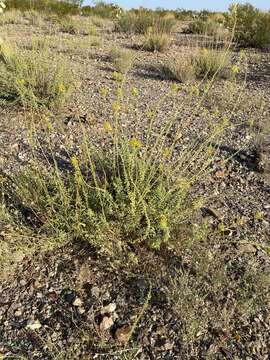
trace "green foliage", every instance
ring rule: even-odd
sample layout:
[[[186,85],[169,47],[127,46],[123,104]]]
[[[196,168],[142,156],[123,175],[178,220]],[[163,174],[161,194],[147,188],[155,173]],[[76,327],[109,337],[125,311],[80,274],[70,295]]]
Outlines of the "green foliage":
[[[114,19],[118,17],[123,11],[119,6],[113,4],[109,4],[103,1],[97,1],[95,5],[96,6],[84,6],[82,9],[82,14],[86,16],[97,16],[103,18],[107,18]]]
[[[147,111],[142,117],[149,117],[144,126],[144,141],[126,125],[138,110],[130,108],[131,118],[122,123],[121,115],[123,93],[120,87],[117,92],[117,99],[112,108],[114,121],[103,123],[107,146],[101,147],[92,143],[91,137],[82,124],[82,140],[79,152],[80,156],[71,155],[67,170],[60,168],[52,146],[49,154],[43,163],[37,159],[32,162],[36,165],[13,180],[13,191],[22,206],[30,210],[32,215],[40,224],[42,230],[54,237],[56,242],[82,238],[89,241],[102,250],[114,255],[116,245],[125,247],[130,244],[145,245],[150,248],[157,248],[176,238],[185,224],[190,220],[195,209],[194,201],[190,199],[190,189],[198,179],[203,176],[213,156],[212,141],[220,132],[223,125],[219,123],[211,127],[211,134],[198,147],[192,143],[185,151],[173,156],[174,149],[182,136],[182,127],[172,130],[175,125],[175,114],[171,114],[164,122],[157,133],[153,130],[156,119],[155,113]],[[177,87],[174,86],[164,98],[164,102],[168,97],[177,100]],[[166,135],[172,131],[174,135],[168,144],[166,141]],[[66,147],[66,154],[72,154],[72,144]],[[132,89],[133,96],[138,96],[138,90]],[[106,97],[107,91],[101,93]],[[50,130],[53,124],[48,124]]]
[[[79,5],[75,2],[62,1],[52,0],[9,0],[7,3],[7,9],[17,9],[22,11],[35,10],[42,13],[54,13],[60,16],[68,15],[72,15],[79,14],[80,10]]]
[[[73,82],[72,78],[62,58],[57,58],[45,49],[33,49],[29,51],[25,50],[13,49],[3,42],[0,46],[0,100],[5,103],[18,103],[23,106],[30,107],[44,106],[49,107],[62,105],[67,99],[71,93]]]
[[[235,40],[242,46],[249,46],[261,48],[265,47],[270,45],[270,13],[260,11],[260,10],[247,3],[242,5],[238,4],[237,7],[233,6],[229,7],[229,12],[226,17],[226,22],[228,27],[233,27],[236,19],[235,34]]]
[[[170,33],[175,25],[175,18],[171,16],[163,17],[159,16],[153,12],[143,9],[142,10],[132,11],[127,12],[120,16],[116,24],[116,30],[124,32],[132,32],[141,34],[145,34],[148,30],[150,28],[157,32],[162,33]]]

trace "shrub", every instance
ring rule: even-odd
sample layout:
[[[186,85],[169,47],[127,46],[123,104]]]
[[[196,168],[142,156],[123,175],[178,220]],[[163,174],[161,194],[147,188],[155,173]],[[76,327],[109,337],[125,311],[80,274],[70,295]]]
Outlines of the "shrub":
[[[64,33],[68,33],[74,35],[78,34],[79,32],[79,28],[77,24],[75,23],[73,19],[69,17],[64,17],[66,18],[61,19],[60,24],[60,30]]]
[[[201,49],[187,55],[179,55],[168,61],[161,66],[161,71],[170,78],[177,80],[184,83],[189,82],[196,78],[211,78],[220,76],[221,77],[226,77],[231,74],[230,57],[230,53],[227,51],[222,51],[205,49]]]
[[[39,222],[40,230],[53,236],[56,243],[80,238],[89,241],[100,249],[117,255],[121,247],[140,246],[157,249],[162,245],[177,239],[182,230],[191,219],[194,209],[198,208],[200,202],[190,198],[190,190],[197,180],[202,177],[212,160],[214,153],[212,143],[225,126],[218,121],[215,126],[211,122],[211,132],[199,145],[195,139],[184,151],[175,152],[183,137],[183,130],[187,124],[176,125],[176,113],[170,114],[161,127],[155,114],[147,109],[138,119],[147,117],[138,133],[134,124],[134,108],[125,114],[122,101],[123,93],[121,87],[117,92],[117,98],[113,105],[113,119],[104,123],[104,135],[107,139],[105,147],[101,147],[97,141],[91,141],[92,136],[82,124],[82,140],[77,157],[72,150],[73,144],[68,144],[66,148],[67,154],[71,154],[66,169],[59,165],[55,155],[55,151],[48,134],[50,154],[43,161],[36,159],[32,168],[15,177],[12,184],[9,188],[21,204],[31,212],[31,216]],[[178,99],[177,90],[174,86],[164,99]],[[54,125],[48,123],[48,130]],[[36,134],[34,138],[38,139],[40,135]],[[39,147],[36,149],[40,155]]]
[[[165,17],[160,17],[153,13],[143,9],[136,12],[132,11],[127,12],[120,16],[116,24],[116,30],[124,32],[132,32],[140,34],[145,34],[150,27],[155,31],[161,33],[170,33],[175,25],[175,18],[171,16]]]
[[[145,36],[145,42],[144,40],[143,48],[148,51],[157,51],[162,52],[164,51],[168,48],[170,44],[170,40],[169,36],[165,33],[154,32],[152,31],[148,31],[148,32]]]
[[[221,40],[225,40],[228,39],[229,35],[229,30],[225,28],[224,24],[211,19],[206,20],[198,19],[189,24],[188,28],[185,31],[185,32],[193,34],[209,35]]]
[[[192,57],[190,56],[185,56],[178,54],[180,55],[176,57],[167,61],[166,63],[161,66],[161,72],[167,77],[171,79],[176,80],[180,82],[185,83],[191,82],[196,79],[196,72]]]
[[[197,77],[205,77],[212,78],[213,76],[217,76],[226,77],[226,69],[231,68],[230,63],[230,54],[226,51],[220,51],[212,49],[202,49],[194,56],[193,61],[195,66],[196,72]]]
[[[131,51],[127,50],[121,49],[115,46],[113,46],[110,51],[109,57],[112,62],[113,63],[116,70],[121,73],[127,73],[131,68],[133,64],[133,57]]]
[[[84,6],[82,9],[82,14],[85,16],[97,16],[103,18],[109,18],[113,19],[118,17],[123,11],[122,8],[117,5],[113,4],[108,4],[103,1],[100,1],[96,2],[95,6]]]
[[[250,46],[255,47],[262,48],[270,44],[270,13],[263,12],[258,9],[247,3],[242,5],[238,4],[237,7],[231,6],[227,15],[226,20],[227,25],[232,28],[235,22],[236,17],[235,34],[235,40],[242,46]]]
[[[24,106],[30,107],[43,106],[49,107],[54,106],[60,106],[66,101],[70,94],[72,89],[72,77],[65,64],[62,58],[57,58],[44,49],[39,51],[35,50],[28,51],[24,51],[17,49],[13,49],[4,43],[0,44],[0,99],[5,103],[18,103]]]
[[[39,12],[46,13],[54,13],[60,16],[80,14],[80,10],[79,5],[75,2],[64,1],[50,0],[9,0],[7,3],[7,9],[17,9],[23,11],[30,11],[35,10]]]

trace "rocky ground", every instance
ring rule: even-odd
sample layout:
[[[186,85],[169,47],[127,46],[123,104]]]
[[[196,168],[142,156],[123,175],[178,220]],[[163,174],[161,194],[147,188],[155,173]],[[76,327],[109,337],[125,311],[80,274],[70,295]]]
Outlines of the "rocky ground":
[[[15,272],[0,283],[0,358],[7,359],[266,359],[270,356],[269,316],[270,228],[269,140],[264,132],[270,116],[270,54],[247,49],[247,67],[243,66],[236,81],[219,80],[207,95],[203,104],[192,116],[189,133],[203,137],[202,124],[206,123],[201,108],[208,110],[213,120],[226,115],[233,124],[240,124],[223,135],[210,174],[200,182],[196,191],[207,198],[205,206],[198,210],[198,218],[208,218],[212,230],[206,241],[177,251],[163,249],[158,253],[148,254],[140,249],[134,249],[140,261],[132,266],[116,265],[82,241],[43,253],[24,254]],[[76,145],[80,131],[78,119],[87,119],[90,131],[103,142],[107,140],[99,133],[103,121],[110,118],[113,96],[102,98],[100,88],[108,88],[113,95],[118,86],[113,74],[114,68],[108,57],[110,47],[114,44],[131,50],[135,57],[135,63],[127,78],[125,96],[127,102],[132,101],[131,88],[139,89],[137,104],[142,134],[145,110],[170,90],[172,83],[156,70],[158,64],[181,51],[185,51],[187,39],[181,32],[181,26],[173,35],[173,44],[165,54],[146,52],[137,48],[142,42],[141,36],[124,35],[114,32],[111,22],[106,22],[98,29],[99,45],[89,47],[89,36],[55,33],[45,26],[29,25],[26,20],[1,28],[8,39],[22,47],[28,45],[34,36],[47,38],[49,46],[69,59],[78,80],[78,88],[69,104],[59,112],[48,116],[57,118],[64,127],[64,134],[55,131],[54,143],[71,138]],[[30,122],[36,115],[17,108],[3,107],[0,111],[0,164],[5,173],[11,174],[29,161],[28,135]],[[179,121],[192,113],[196,100],[183,89],[178,93],[179,109]],[[171,106],[168,102],[158,109],[160,121],[171,112]],[[6,229],[0,230],[1,242],[5,243]],[[238,61],[240,51],[234,50],[234,58]],[[258,141],[263,147],[258,155]],[[131,125],[135,117],[131,114],[129,120]],[[256,123],[251,130],[250,120]]]

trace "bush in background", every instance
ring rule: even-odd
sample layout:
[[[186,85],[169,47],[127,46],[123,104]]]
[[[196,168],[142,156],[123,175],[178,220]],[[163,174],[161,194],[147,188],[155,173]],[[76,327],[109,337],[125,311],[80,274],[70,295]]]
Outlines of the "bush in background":
[[[23,11],[34,10],[44,13],[54,13],[60,16],[67,15],[75,15],[80,13],[79,3],[75,1],[70,2],[66,1],[48,0],[9,0],[7,3],[7,9],[15,9]]]
[[[226,23],[228,27],[233,28],[235,23],[235,39],[239,45],[244,46],[248,46],[262,48],[266,47],[270,45],[270,13],[264,12],[261,11],[250,4],[247,3],[242,5],[232,6],[229,8],[229,12],[226,16]]]

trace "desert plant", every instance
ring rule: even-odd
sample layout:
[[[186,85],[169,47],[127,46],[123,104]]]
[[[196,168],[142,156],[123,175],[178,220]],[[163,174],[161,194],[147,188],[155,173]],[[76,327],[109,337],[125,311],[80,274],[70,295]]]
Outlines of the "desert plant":
[[[49,107],[63,104],[67,99],[71,93],[73,82],[72,77],[62,58],[57,59],[45,49],[39,50],[34,49],[27,51],[12,48],[3,42],[0,46],[0,98],[3,103],[18,103],[24,106],[29,106],[34,107],[43,105]]]
[[[266,12],[263,12],[258,9],[247,3],[242,5],[232,6],[229,8],[229,12],[226,17],[227,27],[233,27],[236,17],[235,34],[235,40],[242,46],[251,46],[255,47],[262,48],[270,44],[270,14]]]
[[[161,65],[160,70],[162,74],[165,74],[165,76],[173,80],[176,80],[180,82],[185,83],[191,82],[196,79],[196,70],[191,56],[184,56],[183,54],[179,54],[178,56],[168,60],[163,64]]]
[[[170,43],[170,37],[165,33],[163,33],[155,32],[151,29],[150,28],[145,36],[145,40],[143,46],[144,49],[148,51],[157,51],[162,52],[166,50],[169,47]]]
[[[230,74],[230,71],[226,73],[226,70],[231,69],[230,62],[230,55],[228,51],[222,51],[211,49],[202,49],[197,52],[193,59],[196,71],[196,75],[199,77],[206,77],[211,78],[214,76],[218,76],[225,77]]]
[[[128,72],[131,68],[133,63],[133,56],[130,50],[122,49],[116,46],[113,46],[110,50],[109,57],[114,66],[116,70],[117,71],[123,74],[124,73]]]
[[[231,76],[230,53],[228,50],[200,49],[195,49],[187,55],[179,54],[168,60],[159,67],[162,73],[168,77],[182,82],[189,82],[197,78],[203,78],[224,77]]]
[[[46,14],[54,13],[60,16],[73,15],[79,14],[80,12],[79,4],[74,2],[63,1],[51,0],[9,0],[7,4],[7,9],[17,9],[23,11],[32,11],[34,10]]]
[[[70,34],[75,35],[79,33],[79,28],[78,26],[72,18],[68,17],[64,17],[60,22],[60,31],[64,32],[62,33],[66,33]]]
[[[104,131],[107,141],[105,147],[100,147],[97,142],[93,143],[83,124],[81,128],[83,138],[80,148],[80,156],[72,155],[72,145],[68,146],[66,151],[70,158],[67,170],[58,166],[52,145],[48,146],[51,150],[44,163],[36,158],[33,162],[33,166],[15,178],[10,188],[22,205],[30,210],[32,215],[40,224],[42,230],[54,235],[57,242],[81,238],[89,241],[102,250],[112,255],[117,253],[116,247],[124,247],[129,244],[146,246],[150,248],[157,248],[177,237],[183,225],[191,219],[194,209],[198,208],[190,198],[190,190],[195,183],[206,172],[215,152],[212,147],[212,142],[227,124],[218,121],[215,125],[211,124],[211,132],[206,139],[198,145],[196,140],[176,156],[174,150],[184,136],[183,123],[176,126],[176,113],[171,113],[158,132],[154,131],[157,119],[154,112],[147,111],[140,116],[149,119],[145,122],[144,135],[141,139],[140,132],[132,131],[135,110],[132,106],[128,108],[123,124],[121,115],[123,93],[121,87],[117,92],[117,97],[112,107],[113,120],[104,122]],[[164,102],[168,98],[177,99],[177,87],[173,87],[169,94],[164,95]],[[33,148],[33,153],[40,153],[38,141],[37,146]],[[165,138],[173,131],[169,144]],[[38,133],[32,139],[39,139]],[[128,124],[132,119],[132,126]],[[53,126],[48,124],[49,129]]]
[[[116,30],[124,32],[132,32],[141,34],[145,34],[148,30],[150,28],[157,32],[162,33],[170,33],[175,25],[175,18],[171,16],[165,17],[161,17],[149,11],[143,9],[136,12],[132,11],[127,12],[122,14],[119,18],[116,24]]]

